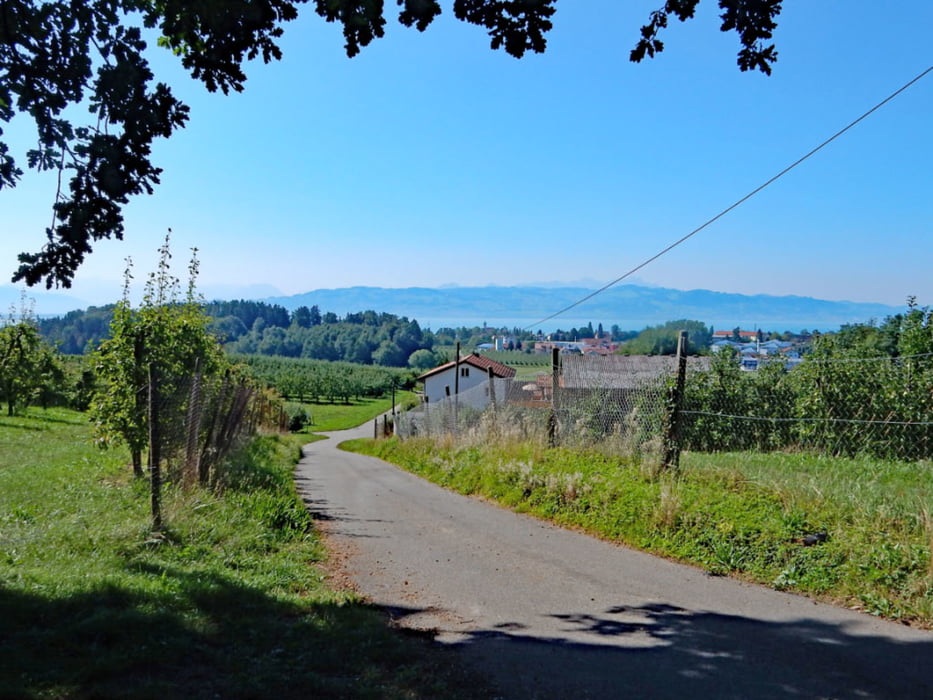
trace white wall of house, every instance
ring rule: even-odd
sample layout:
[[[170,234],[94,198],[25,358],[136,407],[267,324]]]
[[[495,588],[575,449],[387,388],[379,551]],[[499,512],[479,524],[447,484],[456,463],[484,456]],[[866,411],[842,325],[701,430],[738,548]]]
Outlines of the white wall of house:
[[[429,404],[439,402],[447,396],[446,387],[449,387],[450,396],[454,396],[455,388],[455,367],[443,371],[424,379],[424,395]],[[466,364],[459,365],[460,374],[459,389],[461,393],[480,385],[488,381],[488,374],[480,369]]]

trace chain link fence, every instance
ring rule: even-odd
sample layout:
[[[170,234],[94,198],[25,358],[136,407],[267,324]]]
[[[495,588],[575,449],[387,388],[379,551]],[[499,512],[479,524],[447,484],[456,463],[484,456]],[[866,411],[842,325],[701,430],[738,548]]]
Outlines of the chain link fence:
[[[550,403],[541,396],[523,389],[523,383],[512,379],[492,378],[483,384],[433,403],[423,403],[411,410],[397,415],[394,432],[403,438],[418,436],[437,438],[448,435],[454,435],[463,440],[480,442],[490,439],[546,440]]]
[[[929,356],[903,357],[808,359],[789,372],[779,361],[764,364],[757,372],[742,372],[725,360],[714,362],[711,371],[688,378],[682,411],[684,449],[703,451],[796,451],[838,456],[867,455],[880,458],[910,461],[930,459],[933,446],[933,365]]]
[[[880,458],[911,461],[931,459],[933,448],[933,357],[808,359],[789,370],[782,361],[763,362],[757,371],[744,371],[735,357],[687,357],[681,396],[675,392],[678,363],[675,357],[562,355],[557,373],[528,381],[494,379],[481,386],[398,416],[395,431],[402,438],[418,435],[430,437],[451,436],[461,442],[482,443],[509,438],[637,456],[670,454],[669,449],[709,452],[732,451],[794,451],[839,456],[869,455]]]
[[[150,426],[157,425],[155,446],[150,440],[150,452],[154,451],[163,462],[171,478],[180,478],[186,483],[212,484],[216,481],[218,465],[261,428],[286,431],[288,418],[281,402],[251,382],[230,372],[220,376],[206,376],[195,374],[175,383],[170,391],[162,391],[158,375],[153,377],[155,390],[151,396],[148,411]]]
[[[671,380],[677,368],[676,358],[659,356],[601,356],[563,355],[556,375],[542,374],[536,380],[492,379],[472,389],[402,414],[396,419],[396,433],[403,438],[417,436],[433,437],[452,436],[461,441],[477,443],[506,439],[529,440],[545,444],[582,448],[593,448],[612,453],[640,453],[647,450],[660,451],[669,414]],[[709,366],[706,358],[690,358],[690,366]]]

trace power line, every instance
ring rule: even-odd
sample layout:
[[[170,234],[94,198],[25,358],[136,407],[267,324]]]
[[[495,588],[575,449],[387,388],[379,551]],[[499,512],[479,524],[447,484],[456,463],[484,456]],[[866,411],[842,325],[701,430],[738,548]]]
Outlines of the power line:
[[[701,225],[617,278],[566,307],[524,328],[524,330],[529,330],[563,314],[597,296],[648,265],[680,245],[730,212],[818,152],[924,77],[933,70],[932,65],[887,97],[807,153],[737,201],[714,216]]]

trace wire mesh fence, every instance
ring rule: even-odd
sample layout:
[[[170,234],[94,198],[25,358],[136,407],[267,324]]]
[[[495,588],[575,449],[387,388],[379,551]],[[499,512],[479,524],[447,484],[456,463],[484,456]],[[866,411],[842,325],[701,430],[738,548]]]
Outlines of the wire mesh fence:
[[[677,361],[674,357],[562,355],[556,375],[541,375],[535,382],[500,379],[399,416],[395,427],[400,437],[445,435],[476,443],[510,438],[638,456],[666,451],[673,440],[676,451],[796,451],[838,456],[868,455],[880,458],[911,461],[931,459],[933,448],[933,356],[807,359],[790,370],[782,361],[764,362],[757,371],[743,371],[736,357],[687,358],[682,398],[674,395]]]
[[[414,409],[400,414],[396,419],[395,433],[404,438],[416,436],[431,437],[454,435],[461,439],[479,441],[495,438],[513,438],[525,440],[546,440],[550,402],[523,390],[523,384],[512,379],[494,378],[488,382],[431,404],[424,403]]]
[[[677,365],[673,357],[565,355],[561,359],[558,375],[543,374],[534,381],[495,378],[482,385],[432,404],[424,404],[400,416],[395,423],[399,437],[452,435],[461,441],[484,442],[497,439],[531,440],[546,444],[599,449],[603,451],[633,453],[657,448],[667,420],[671,378]],[[704,364],[705,360],[694,357],[692,364]]]
[[[287,427],[287,416],[281,403],[251,382],[228,372],[221,376],[205,376],[198,373],[165,385],[167,390],[159,391],[160,382],[156,376],[156,392],[149,407],[149,422],[158,425],[156,452],[174,477],[179,477],[187,483],[214,483],[218,464],[261,428],[285,431]]]
[[[741,372],[725,361],[715,362],[709,372],[688,379],[683,409],[683,440],[685,449],[705,451],[744,450],[769,451],[797,451],[840,456],[867,455],[880,458],[911,461],[930,459],[933,440],[933,367],[928,356],[902,357],[808,359],[789,372],[778,362],[766,364],[756,372]]]

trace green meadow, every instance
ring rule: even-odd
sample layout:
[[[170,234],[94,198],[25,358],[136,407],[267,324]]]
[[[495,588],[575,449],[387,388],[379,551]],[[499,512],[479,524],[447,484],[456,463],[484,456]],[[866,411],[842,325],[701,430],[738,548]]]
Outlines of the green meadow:
[[[322,566],[327,556],[310,515],[296,493],[291,474],[305,436],[263,436],[237,455],[214,490],[167,485],[164,508],[168,528],[156,534],[149,531],[147,483],[133,478],[123,451],[101,451],[90,442],[90,427],[82,414],[66,410],[31,410],[26,416],[0,419],[0,657],[0,697],[283,697],[381,698],[468,697],[476,682],[463,682],[447,657],[420,641],[389,630],[385,618],[349,592],[331,588]]]

